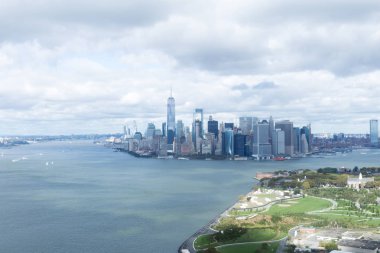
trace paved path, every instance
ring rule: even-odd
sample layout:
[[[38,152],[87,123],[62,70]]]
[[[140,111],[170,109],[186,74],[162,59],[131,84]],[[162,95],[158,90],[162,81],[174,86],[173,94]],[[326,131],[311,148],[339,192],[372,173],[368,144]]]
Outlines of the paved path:
[[[338,204],[337,203],[336,201],[331,199],[326,198],[314,197],[316,198],[323,199],[329,201],[332,205],[330,207],[320,210],[312,211],[305,213],[308,214],[313,214],[327,212],[331,210],[336,209]]]

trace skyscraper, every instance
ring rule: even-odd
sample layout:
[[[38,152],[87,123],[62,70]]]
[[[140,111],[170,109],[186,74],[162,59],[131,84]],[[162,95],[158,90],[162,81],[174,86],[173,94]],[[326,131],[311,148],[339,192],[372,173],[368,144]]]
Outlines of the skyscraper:
[[[373,145],[378,145],[378,120],[373,119],[371,120],[370,121],[370,143]]]
[[[162,125],[162,135],[164,136],[168,135],[166,133],[167,129],[166,126],[167,126],[166,122],[163,122]]]
[[[167,104],[167,136],[168,144],[173,144],[175,131],[175,100],[172,95],[172,90],[169,99],[168,97]]]
[[[213,120],[212,117],[212,116],[209,117],[208,126],[208,133],[210,133],[214,134],[215,139],[218,139],[218,121]]]
[[[283,120],[285,121],[280,121],[275,123],[275,129],[282,129],[280,130],[284,131],[285,137],[285,154],[291,156],[293,156],[294,152],[293,135],[293,123],[288,120]]]
[[[203,128],[203,109],[199,108],[197,108],[194,110],[193,117],[192,132],[192,136],[193,140],[192,140],[195,144],[196,140],[196,136],[198,136],[201,138],[203,138],[204,133]],[[199,127],[197,128],[196,129],[196,124],[194,124],[198,121],[198,122]],[[197,129],[198,129],[198,133],[196,133]]]
[[[145,137],[148,139],[153,139],[155,132],[155,125],[152,123],[148,123],[148,125],[145,133]]]
[[[246,156],[247,152],[246,141],[246,135],[239,133],[234,135],[234,155],[236,155],[242,157]]]
[[[269,142],[269,132],[270,126],[268,121],[264,120],[261,122],[259,122],[253,126],[254,137],[253,140],[253,155],[258,159],[266,159],[270,157],[272,153],[272,148],[270,143]]]
[[[240,117],[239,120],[239,126],[242,132],[242,134],[247,135],[251,134],[253,130],[253,127],[254,123],[257,123],[258,119],[254,117]]]
[[[298,127],[294,127],[293,130],[293,139],[294,149],[294,153],[297,154],[301,152],[301,129]]]
[[[234,134],[233,130],[229,129],[226,129],[222,134],[222,154],[226,156],[233,157],[234,155]]]
[[[279,129],[275,129],[275,131],[273,131],[273,137],[272,142],[274,153],[274,155],[284,155],[285,153],[285,134],[283,130]]]
[[[304,135],[305,135],[307,147],[305,147],[306,153],[311,152],[312,150],[312,137],[311,130],[311,126],[310,124],[307,126],[302,127],[301,132],[301,138],[303,134]],[[303,153],[305,153],[304,151]]]
[[[233,130],[234,128],[234,123],[224,123],[224,127],[225,129],[229,129]]]

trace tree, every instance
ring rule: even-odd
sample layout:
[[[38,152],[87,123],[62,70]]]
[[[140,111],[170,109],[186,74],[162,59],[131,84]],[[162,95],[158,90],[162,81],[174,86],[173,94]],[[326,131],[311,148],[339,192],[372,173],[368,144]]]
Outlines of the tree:
[[[220,242],[223,241],[235,240],[247,232],[247,228],[243,228],[233,224],[229,225],[224,229],[225,230],[220,231],[215,235],[215,239]]]
[[[321,244],[320,245],[325,248],[327,252],[330,252],[334,250],[338,250],[338,247],[336,242],[335,241],[332,241],[328,242],[321,242]]]
[[[302,183],[302,187],[305,191],[306,190],[310,189],[310,183],[307,181],[306,181]]]

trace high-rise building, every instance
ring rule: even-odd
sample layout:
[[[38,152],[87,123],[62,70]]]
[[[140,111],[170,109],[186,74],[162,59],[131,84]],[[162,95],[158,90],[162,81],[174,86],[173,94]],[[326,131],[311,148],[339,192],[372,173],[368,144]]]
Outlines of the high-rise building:
[[[145,137],[148,139],[153,139],[153,138],[155,134],[155,125],[152,123],[148,123],[148,125],[145,133]]]
[[[305,154],[308,153],[309,153],[309,148],[308,139],[305,133],[302,133],[300,137],[300,149],[301,153]]]
[[[270,126],[268,121],[264,120],[261,122],[259,122],[253,126],[253,134],[254,132],[253,141],[253,154],[256,158],[260,160],[269,158],[272,154],[272,148],[270,143],[269,142],[269,132]]]
[[[185,131],[184,124],[182,120],[178,120],[176,126],[176,137],[178,141],[181,137],[185,136]]]
[[[275,129],[275,131],[273,131],[273,144],[272,144],[274,147],[274,155],[284,155],[285,153],[285,133],[283,130],[279,129]]]
[[[167,104],[167,138],[168,144],[173,144],[175,133],[175,100],[173,96],[172,95],[172,90],[169,99],[168,97]]]
[[[196,108],[193,113],[193,117],[192,132],[193,143],[197,142],[196,141],[196,137],[197,135],[201,138],[203,138],[204,133],[203,126],[203,109],[199,108]],[[196,127],[195,122],[197,122],[198,120],[198,133],[196,133]]]
[[[303,133],[305,136],[307,146],[307,148],[305,148],[306,152],[307,153],[312,151],[312,137],[311,130],[311,126],[310,124],[307,126],[305,126],[301,128],[301,132],[300,133],[302,138]],[[303,153],[305,153],[304,151]]]
[[[275,128],[274,121],[272,116],[270,116],[269,121],[269,141],[272,145],[272,137],[273,133],[275,130]]]
[[[175,146],[176,153],[177,155],[181,154],[181,146],[185,141],[185,132],[184,125],[182,121],[183,120],[178,120],[176,126],[176,141],[175,139],[176,147]]]
[[[194,149],[197,154],[202,154],[202,145],[201,128],[201,122],[200,120],[196,120],[193,124],[194,124],[194,131],[195,135],[194,144]]]
[[[226,156],[233,157],[234,155],[234,133],[232,129],[226,129],[222,134],[222,154]]]
[[[255,122],[256,124],[258,120],[256,117],[240,117],[239,120],[239,126],[242,132],[242,134],[247,135],[251,134],[253,130],[253,126]]]
[[[294,152],[296,154],[301,153],[301,129],[298,127],[294,127],[293,130],[293,136]]]
[[[165,136],[167,135],[166,132],[167,131],[166,126],[167,125],[166,122],[163,122],[162,125],[162,135]]]
[[[234,135],[234,155],[238,156],[243,157],[247,155],[246,138],[247,136],[243,134],[239,133]]]
[[[285,121],[280,121],[275,123],[275,128],[284,131],[285,137],[285,155],[293,156],[294,152],[293,135],[293,124],[292,122],[288,120],[283,120]]]
[[[218,139],[218,133],[219,135],[218,128],[218,121],[213,120],[212,117],[212,116],[209,117],[208,126],[208,133],[210,133],[214,134],[215,139]]]
[[[229,129],[233,130],[234,128],[234,123],[224,123],[224,127],[225,129]]]
[[[370,143],[373,145],[378,145],[378,138],[379,140],[378,131],[378,120],[373,119],[371,120],[370,121]]]

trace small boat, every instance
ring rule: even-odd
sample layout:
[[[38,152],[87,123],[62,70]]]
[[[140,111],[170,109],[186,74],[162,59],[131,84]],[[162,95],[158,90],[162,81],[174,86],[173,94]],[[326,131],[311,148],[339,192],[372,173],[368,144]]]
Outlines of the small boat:
[[[284,161],[287,159],[283,157],[276,157],[274,158],[273,159],[273,160],[278,161]]]

